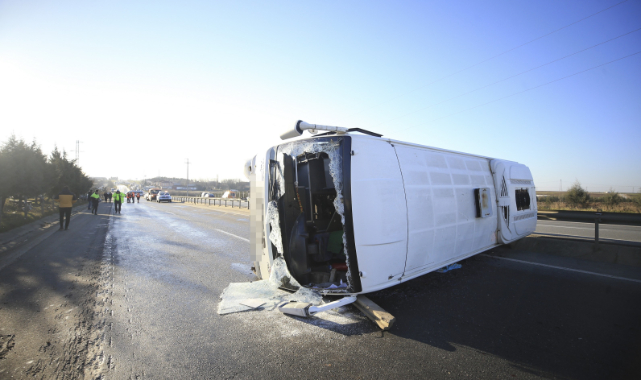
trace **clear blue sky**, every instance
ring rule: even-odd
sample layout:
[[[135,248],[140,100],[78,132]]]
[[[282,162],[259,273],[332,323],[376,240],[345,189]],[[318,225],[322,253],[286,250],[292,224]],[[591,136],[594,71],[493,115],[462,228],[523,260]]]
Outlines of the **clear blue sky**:
[[[564,190],[577,180],[591,191],[641,189],[641,29],[641,0],[522,1],[264,1],[260,2],[184,1],[0,1],[0,142],[14,134],[27,140],[35,138],[47,154],[56,145],[74,157],[75,140],[81,140],[80,164],[88,175],[140,179],[158,175],[184,177],[189,157],[191,178],[242,178],[242,164],[262,147],[279,143],[278,135],[300,119],[313,123],[370,129],[396,139],[521,162],[531,167],[538,190],[558,190],[562,179]]]

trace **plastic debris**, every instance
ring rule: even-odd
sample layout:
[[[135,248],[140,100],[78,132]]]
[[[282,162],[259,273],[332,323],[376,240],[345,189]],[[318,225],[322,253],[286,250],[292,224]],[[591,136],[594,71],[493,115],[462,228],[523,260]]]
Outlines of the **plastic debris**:
[[[455,263],[448,265],[440,269],[436,270],[436,272],[443,273],[445,273],[452,270],[458,269],[462,267],[462,265],[458,263]]]
[[[261,306],[267,302],[265,300],[257,299],[248,299],[246,300],[238,302],[242,305],[247,306],[253,309],[257,308]]]
[[[221,300],[218,307],[218,313],[220,315],[251,310],[257,309],[257,307],[252,307],[246,302],[250,300],[258,302],[263,301],[261,310],[273,310],[277,304],[287,301],[295,301],[309,303],[314,305],[318,305],[322,303],[322,296],[316,291],[301,286],[288,272],[284,259],[280,257],[274,260],[269,280],[263,280],[246,283],[230,283],[220,296]],[[299,289],[294,294],[278,289],[286,283]]]

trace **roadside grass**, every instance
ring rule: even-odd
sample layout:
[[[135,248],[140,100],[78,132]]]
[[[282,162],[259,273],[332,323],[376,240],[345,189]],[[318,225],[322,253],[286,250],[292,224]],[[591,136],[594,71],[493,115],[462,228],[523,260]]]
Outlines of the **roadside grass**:
[[[7,201],[4,208],[4,212],[0,224],[0,233],[8,231],[12,229],[17,228],[50,215],[58,213],[58,205],[56,201],[46,197],[43,203],[36,205],[35,199],[28,199],[31,203],[32,207],[29,211],[26,218],[21,206],[16,202]],[[74,205],[86,204],[86,201],[80,200]]]
[[[615,193],[616,202],[612,202],[613,194],[600,192],[589,193],[590,199],[585,205],[574,205],[566,201],[566,192],[552,191],[537,191],[537,202],[539,211],[578,211],[601,212],[626,213],[641,213],[641,194],[637,193]]]

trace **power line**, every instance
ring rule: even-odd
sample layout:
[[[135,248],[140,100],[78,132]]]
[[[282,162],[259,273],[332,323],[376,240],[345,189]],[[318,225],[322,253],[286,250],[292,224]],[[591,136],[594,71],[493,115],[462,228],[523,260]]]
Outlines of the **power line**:
[[[375,126],[386,124],[390,122],[427,109],[447,102],[486,88],[505,81],[549,65],[599,46],[636,32],[641,30],[641,27],[620,35],[599,43],[564,56],[540,65],[502,79],[496,81],[483,86],[463,93],[419,109],[404,114],[374,125]]]
[[[375,108],[403,97],[409,94],[425,88],[440,81],[461,73],[482,64],[499,57],[553,34],[579,23],[624,3],[629,0],[624,0],[622,1],[576,21],[557,29],[514,47],[503,52],[454,72],[424,85],[411,90],[367,108],[347,116],[345,117],[352,117],[370,109]]]
[[[556,79],[531,88],[508,95],[485,103],[472,107],[429,121],[427,122],[429,123],[433,122],[449,117],[481,107],[490,104],[494,103],[507,98],[527,92],[550,84],[575,76],[595,69],[618,61],[628,58],[641,53],[641,50],[636,52],[628,55],[593,67]],[[403,131],[414,128],[421,125],[416,125],[400,130]]]

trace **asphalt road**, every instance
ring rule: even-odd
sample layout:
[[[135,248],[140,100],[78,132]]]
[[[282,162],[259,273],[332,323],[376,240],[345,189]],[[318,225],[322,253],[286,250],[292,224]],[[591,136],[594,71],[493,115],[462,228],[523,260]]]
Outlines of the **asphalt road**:
[[[100,204],[100,216],[78,215],[68,232],[54,232],[0,270],[0,333],[13,348],[0,352],[0,378],[42,378],[173,379],[228,378],[251,379],[314,378],[351,379],[448,378],[574,378],[579,379],[640,378],[641,369],[641,282],[479,255],[462,262],[463,268],[442,274],[433,273],[386,290],[370,294],[370,298],[398,318],[393,330],[383,333],[351,306],[307,320],[299,319],[268,310],[245,312],[220,316],[216,312],[220,294],[229,283],[256,280],[249,270],[249,215],[243,211],[221,212],[214,208],[143,201],[139,204],[123,204],[122,215],[112,216],[107,204]],[[510,250],[494,249],[494,253],[510,254]]]
[[[577,237],[595,238],[595,223],[590,223],[558,221],[537,220],[537,226],[536,233],[562,235]],[[634,242],[641,242],[641,226],[608,224],[599,224],[599,237],[603,239],[610,239]]]

